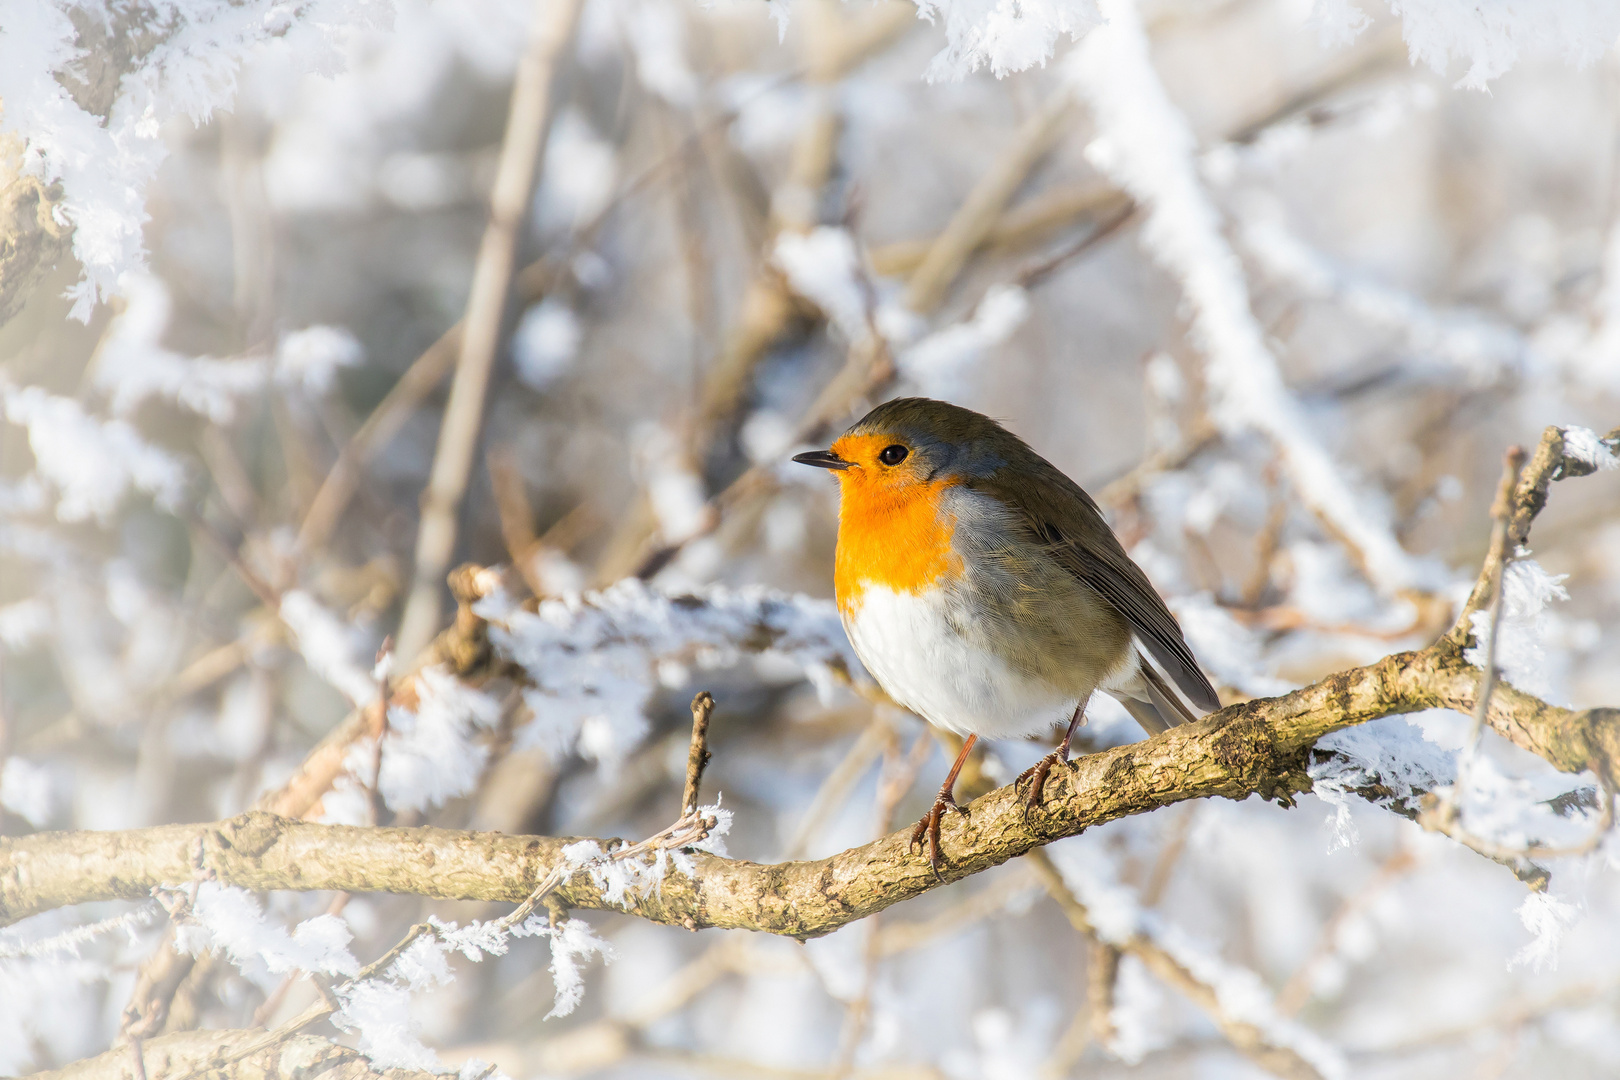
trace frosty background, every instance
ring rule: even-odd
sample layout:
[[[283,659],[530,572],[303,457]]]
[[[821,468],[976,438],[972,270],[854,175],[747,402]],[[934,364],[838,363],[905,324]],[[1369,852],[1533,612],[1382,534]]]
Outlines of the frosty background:
[[[693,847],[766,863],[828,856],[915,820],[953,753],[859,673],[829,602],[836,501],[826,475],[784,462],[898,392],[944,397],[1000,417],[1095,494],[1176,612],[1227,702],[1274,695],[1442,637],[1489,559],[1493,498],[1507,445],[1542,446],[1565,476],[1506,571],[1494,654],[1504,702],[1620,706],[1620,476],[1620,246],[1620,6],[1609,0],[1098,0],[734,0],[5,0],[0,23],[0,834],[0,1073],[140,1078],[388,1076],[815,1077],[1603,1077],[1620,1071],[1620,847],[1609,837],[1612,761],[1530,754],[1456,710],[1412,708],[1322,738],[1297,806],[1204,798],[1114,820],[810,940],[575,908],[422,899],[457,887],[448,864],[396,867],[395,892],[244,891],[209,867],[224,832],[132,832],[122,853],[180,868],[146,899],[33,902],[52,872],[111,880],[110,848],[45,830],[123,830],[225,819],[255,807],[318,822],[654,840],[633,850],[584,841],[561,850],[558,879],[603,906],[653,911],[721,862]],[[716,695],[702,808],[681,816],[692,696]],[[974,795],[1008,782],[1046,747],[995,744],[967,780]],[[1096,752],[1141,738],[1121,709],[1099,700],[1080,742]],[[1492,619],[1488,574],[1453,648],[1485,667]],[[311,876],[375,870],[350,850]]]

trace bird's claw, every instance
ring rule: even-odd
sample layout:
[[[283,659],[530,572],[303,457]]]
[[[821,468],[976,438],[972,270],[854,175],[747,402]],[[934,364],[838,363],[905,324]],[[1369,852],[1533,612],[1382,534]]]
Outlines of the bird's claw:
[[[1052,769],[1058,764],[1069,765],[1066,756],[1059,751],[1055,751],[1045,756],[1019,776],[1016,783],[1021,784],[1028,779],[1032,783],[1025,804],[1025,814],[1026,820],[1030,811],[1041,805],[1044,791],[1044,785]]]
[[[936,878],[942,880],[941,868],[943,861],[940,851],[940,824],[947,806],[967,819],[968,811],[957,803],[950,792],[942,792],[931,808],[918,822],[910,838],[908,850],[921,847],[926,836],[930,866]]]

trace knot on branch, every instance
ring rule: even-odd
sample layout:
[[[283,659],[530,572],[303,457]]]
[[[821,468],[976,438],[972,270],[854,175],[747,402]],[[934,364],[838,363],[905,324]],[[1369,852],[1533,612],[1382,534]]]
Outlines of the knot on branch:
[[[458,567],[448,575],[447,582],[457,605],[456,615],[450,626],[435,639],[432,648],[438,660],[446,664],[458,676],[465,677],[488,666],[493,656],[486,620],[474,612],[473,606],[499,589],[501,585],[500,575],[495,571],[476,564],[468,563]]]
[[[236,855],[256,860],[266,854],[281,838],[284,832],[286,819],[267,811],[251,810],[224,822],[212,832],[212,839],[219,849],[230,851]]]
[[[1291,808],[1294,804],[1293,794],[1310,789],[1310,782],[1306,773],[1306,755],[1303,751],[1285,749],[1277,743],[1275,727],[1243,709],[1215,729],[1210,742],[1210,755],[1245,792],[1252,790],[1268,800]]]
[[[1577,714],[1571,727],[1584,734],[1586,766],[1601,777],[1605,777],[1611,786],[1620,788],[1620,708],[1596,707]]]

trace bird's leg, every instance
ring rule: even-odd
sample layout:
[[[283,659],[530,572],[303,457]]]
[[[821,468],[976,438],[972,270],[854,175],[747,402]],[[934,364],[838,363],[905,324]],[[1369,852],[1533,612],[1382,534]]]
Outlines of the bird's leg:
[[[1026,802],[1026,811],[1040,805],[1045,782],[1052,768],[1059,763],[1067,764],[1069,751],[1073,735],[1084,719],[1089,696],[1077,705],[1067,729],[1058,747],[1019,777],[1019,783],[1027,778],[1031,780],[1031,789]]]
[[[940,839],[940,823],[944,810],[948,807],[967,817],[967,811],[956,803],[953,791],[954,785],[967,758],[977,741],[977,734],[972,734],[965,741],[963,747],[942,786],[932,808],[916,825],[907,848],[919,846],[926,835],[928,840],[930,864],[937,878],[942,862],[939,849]]]

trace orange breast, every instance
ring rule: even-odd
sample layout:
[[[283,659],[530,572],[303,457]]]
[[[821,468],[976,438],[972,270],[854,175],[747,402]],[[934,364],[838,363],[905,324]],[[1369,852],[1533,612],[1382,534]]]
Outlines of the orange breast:
[[[858,480],[843,484],[835,572],[835,590],[840,610],[847,613],[859,606],[861,596],[869,586],[884,586],[901,593],[923,592],[937,582],[961,575],[962,561],[952,550],[955,516],[941,510],[941,494],[955,480],[885,486],[863,484]]]

